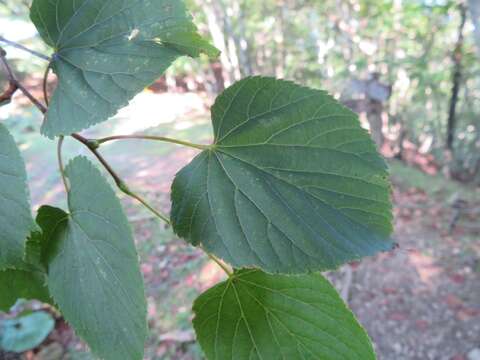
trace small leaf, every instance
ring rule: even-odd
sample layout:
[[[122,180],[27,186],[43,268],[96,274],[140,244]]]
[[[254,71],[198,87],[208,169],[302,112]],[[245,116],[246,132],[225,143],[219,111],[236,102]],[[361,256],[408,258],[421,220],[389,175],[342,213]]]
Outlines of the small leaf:
[[[24,162],[13,138],[5,127],[0,124],[0,200],[2,205],[0,209],[0,269],[10,268],[14,268],[22,265],[25,251],[25,242],[31,231],[35,230],[35,224],[31,214],[29,198],[29,194],[27,186],[27,177]]]
[[[41,221],[44,232],[48,236],[47,243],[52,246],[49,251],[48,276],[48,285],[51,293],[60,310],[66,319],[89,345],[93,352],[100,357],[107,360],[138,360],[142,359],[146,334],[146,308],[143,284],[131,230],[120,204],[113,191],[99,172],[86,158],[77,157],[64,169],[70,183],[69,204],[70,215],[66,217],[59,211],[52,208],[47,209],[49,215],[56,214],[46,222]],[[56,224],[56,229],[48,232],[45,223]],[[41,214],[47,214],[44,209]]]
[[[45,284],[45,274],[38,271],[18,270],[9,269],[7,270],[0,271],[0,311],[6,312],[15,304],[18,299],[37,300],[47,303],[51,303],[51,299],[49,295],[48,289]]]
[[[269,78],[253,77],[238,82],[218,97],[212,109],[212,119],[215,136],[214,144],[198,156],[186,167],[178,173],[172,187],[172,224],[176,233],[194,245],[199,245],[238,268],[255,266],[270,272],[295,273],[336,268],[343,263],[393,248],[390,240],[392,213],[387,168],[367,132],[361,128],[357,116],[324,92]]]
[[[58,249],[58,236],[55,234],[65,231],[68,221],[69,215],[61,209],[45,205],[40,207],[37,214],[36,221],[42,230],[42,233],[36,233],[36,237],[34,237],[40,248],[40,256],[39,261],[47,270],[49,263],[57,253]]]
[[[16,352],[18,353],[33,349],[42,343],[54,328],[55,322],[50,314],[43,312],[36,312],[29,315],[23,316],[18,318],[3,320],[0,327],[2,335],[0,342],[0,348],[10,352]]]
[[[25,258],[25,263],[29,266],[39,271],[45,272],[45,267],[41,260],[42,246],[42,231],[33,231],[27,239],[26,243]]]
[[[244,270],[236,272],[229,280],[214,287],[203,294],[195,301],[194,308],[195,317],[193,321],[199,342],[209,360],[244,359],[306,359],[345,360],[349,359],[362,360],[376,359],[368,336],[328,281],[319,274],[297,276],[269,275],[257,270]]]
[[[30,15],[44,41],[56,51],[52,59],[52,67],[58,78],[58,85],[52,98],[41,133],[51,138],[55,136],[70,134],[106,120],[127,104],[139,92],[158,78],[178,57],[183,55],[196,56],[203,52],[213,57],[218,55],[218,51],[199,35],[186,10],[183,0],[144,1],[106,0],[33,0]]]

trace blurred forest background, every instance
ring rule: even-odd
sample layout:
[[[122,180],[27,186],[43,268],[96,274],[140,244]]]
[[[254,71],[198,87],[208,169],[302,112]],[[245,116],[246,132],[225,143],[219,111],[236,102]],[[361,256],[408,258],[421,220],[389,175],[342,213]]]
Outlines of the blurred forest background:
[[[207,142],[211,137],[208,109],[217,94],[237,80],[250,75],[263,75],[289,79],[308,86],[325,89],[356,112],[389,162],[392,172],[398,250],[358,264],[351,264],[330,275],[372,337],[380,359],[417,359],[480,360],[480,55],[480,0],[187,0],[197,25],[222,53],[218,61],[182,58],[158,81],[108,124],[89,130],[92,135],[141,131]],[[221,273],[195,250],[187,247],[130,200],[123,199],[136,233],[149,300],[149,316],[152,333],[146,354],[147,359],[203,359],[190,327],[190,304],[197,294],[223,277]],[[158,207],[169,211],[169,183],[173,176],[196,153],[164,145],[123,143],[109,146],[105,153],[131,182],[146,193]],[[57,204],[64,201],[54,161],[54,144],[38,135],[40,116],[20,95],[14,103],[0,109],[0,119],[13,129],[27,160],[33,201],[36,206],[46,202]],[[41,83],[46,63],[4,43],[2,39],[15,41],[46,54],[52,53],[42,43],[28,20],[28,0],[0,0],[0,42],[26,85],[41,96]],[[22,355],[27,359],[60,359],[87,356],[81,343],[58,318],[56,328],[41,346]],[[26,305],[21,303],[7,318],[18,315]],[[72,155],[79,149],[66,145]],[[0,77],[1,86],[6,86],[4,73]],[[56,80],[51,76],[50,89]]]

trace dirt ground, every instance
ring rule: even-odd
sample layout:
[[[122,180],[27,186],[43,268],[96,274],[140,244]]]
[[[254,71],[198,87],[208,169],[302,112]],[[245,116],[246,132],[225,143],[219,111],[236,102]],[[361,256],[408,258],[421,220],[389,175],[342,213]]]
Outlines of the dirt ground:
[[[480,360],[471,356],[480,345],[480,227],[477,213],[461,213],[455,227],[450,226],[456,213],[455,204],[459,198],[466,200],[467,209],[473,209],[480,204],[478,192],[449,183],[443,188],[443,179],[432,193],[432,179],[427,177],[422,181],[411,181],[424,175],[396,164],[393,170],[395,213],[395,237],[399,247],[392,252],[367,259],[358,264],[352,264],[331,276],[370,335],[381,360],[425,359],[446,360]],[[191,304],[197,295],[223,278],[223,273],[197,250],[186,245],[132,200],[122,197],[122,201],[133,225],[146,285],[151,336],[147,344],[145,359],[186,360],[203,359],[199,347],[195,344],[191,324]],[[140,189],[154,207],[169,212],[169,190],[174,174],[195,155],[195,151],[157,143],[122,142],[105,147],[104,154],[133,189]],[[203,101],[190,95],[175,99],[177,106],[184,104],[182,113],[169,113],[167,107],[160,118],[141,122],[149,106],[156,108],[173,100],[148,95],[136,100],[141,102],[141,114],[132,110],[95,129],[90,135],[135,131],[170,136],[175,133],[179,138],[199,142],[207,142],[211,131]],[[40,138],[29,130],[17,126],[17,131],[23,140],[21,147],[27,160],[33,201],[36,206],[42,204],[63,205],[65,200],[57,174],[53,143]],[[88,359],[82,352],[85,348],[60,319],[57,328],[40,348],[23,355],[24,360]],[[65,151],[67,157],[86,152],[72,144],[67,144]],[[11,109],[17,115],[8,117],[15,125],[19,117],[31,116],[35,125],[37,116]],[[135,118],[135,127],[131,128],[131,120]]]
[[[471,356],[473,350],[480,347],[480,283],[479,260],[480,246],[477,234],[467,233],[460,224],[450,235],[448,227],[453,213],[444,203],[430,203],[428,207],[424,207],[429,198],[420,190],[401,191],[398,187],[395,191],[396,238],[400,248],[389,254],[385,254],[364,261],[355,269],[350,294],[350,304],[375,343],[379,359],[401,360],[405,359],[460,360],[477,360]]]

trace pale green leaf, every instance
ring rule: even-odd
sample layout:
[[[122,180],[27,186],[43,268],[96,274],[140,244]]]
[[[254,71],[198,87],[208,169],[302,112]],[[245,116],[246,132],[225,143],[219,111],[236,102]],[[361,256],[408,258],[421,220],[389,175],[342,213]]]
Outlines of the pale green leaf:
[[[0,123],[0,200],[2,205],[0,208],[0,269],[11,268],[17,267],[22,265],[24,256],[26,240],[32,230],[35,230],[35,224],[31,214],[29,198],[29,192],[27,186],[27,177],[24,162],[14,140],[6,128]]]
[[[37,300],[47,303],[51,303],[51,301],[48,290],[45,284],[45,274],[39,271],[17,270],[9,269],[7,270],[0,271],[0,311],[7,311],[15,304],[18,299]]]
[[[218,55],[218,51],[200,36],[188,13],[182,0],[34,0],[31,9],[31,18],[45,42],[55,50],[52,62],[52,66],[59,80],[42,128],[42,133],[49,137],[70,134],[106,120],[112,116],[139,92],[158,78],[171,64],[174,60],[183,55],[197,56],[202,52],[213,57]]]
[[[47,220],[51,224],[56,224],[56,229],[49,232],[48,271],[48,285],[52,296],[65,318],[74,328],[77,334],[87,342],[94,353],[105,360],[138,360],[142,359],[146,334],[146,308],[143,281],[139,268],[138,259],[131,230],[120,204],[113,191],[101,174],[86,158],[78,157],[69,163],[65,170],[70,184],[69,199],[70,216],[66,217],[59,211],[48,210],[49,215],[57,213],[57,218]]]
[[[3,320],[0,324],[0,332],[2,335],[0,338],[0,347],[6,351],[21,353],[39,346],[47,337],[54,328],[55,324],[55,321],[51,315],[47,313],[38,311],[31,314],[19,317],[19,318]]]
[[[304,360],[308,359],[337,360],[365,360],[376,359],[368,336],[329,282],[319,274],[297,276],[269,275],[257,270],[242,270],[234,274],[232,278],[214,287],[203,294],[195,301],[194,308],[195,317],[193,322],[199,342],[209,360],[243,360],[247,359],[272,360]]]
[[[387,168],[367,132],[361,128],[357,116],[324,92],[269,78],[253,77],[238,82],[219,96],[212,109],[212,119],[215,136],[214,144],[198,156],[176,176],[172,189],[172,224],[176,233],[194,245],[199,245],[238,268],[254,266],[270,272],[297,273],[335,268],[343,263],[392,248],[392,242],[390,238],[392,214]]]

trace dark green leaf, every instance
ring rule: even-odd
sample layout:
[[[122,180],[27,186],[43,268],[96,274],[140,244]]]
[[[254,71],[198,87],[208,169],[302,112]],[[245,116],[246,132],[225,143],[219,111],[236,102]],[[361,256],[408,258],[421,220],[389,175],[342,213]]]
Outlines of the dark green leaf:
[[[69,215],[61,209],[49,206],[42,206],[38,211],[36,221],[42,230],[42,232],[36,234],[37,236],[33,239],[37,241],[40,252],[40,256],[39,259],[41,264],[48,269],[48,265],[51,259],[57,254],[58,248],[58,236],[55,235],[64,231],[67,224]]]
[[[186,10],[183,0],[34,0],[31,9],[31,18],[45,42],[55,49],[52,66],[60,81],[53,96],[42,130],[43,134],[50,137],[70,134],[106,120],[113,115],[140,91],[156,79],[181,55],[197,56],[203,52],[212,57],[218,55],[218,50],[200,37]]]
[[[50,292],[63,315],[76,331],[90,346],[94,353],[106,360],[138,360],[142,359],[146,334],[146,308],[143,281],[139,268],[138,260],[131,231],[120,204],[113,191],[101,174],[86,158],[76,157],[65,169],[70,184],[69,199],[70,216],[66,217],[59,211],[48,210],[49,215],[56,214],[56,218],[49,218],[48,223],[55,224],[56,230],[47,232],[43,222],[44,232],[49,234],[46,242],[53,246],[54,251],[49,251],[48,282]]]
[[[195,245],[201,245],[208,251],[222,258],[237,268],[255,266],[270,272],[298,273],[307,271],[332,269],[343,263],[392,248],[390,236],[392,216],[389,185],[386,166],[366,131],[360,127],[357,116],[324,92],[269,78],[253,77],[238,82],[219,97],[212,109],[212,118],[215,135],[214,145],[199,155],[177,175],[172,188],[172,224],[176,233]]]
[[[49,260],[54,256],[57,250],[56,246],[54,233],[63,230],[60,228],[65,227],[68,214],[61,209],[49,206],[42,206],[38,211],[36,221],[40,228],[40,230],[32,232],[27,240],[26,246],[25,261],[27,269],[35,269],[44,272],[48,269]]]
[[[0,327],[2,335],[0,342],[0,348],[10,352],[24,352],[40,345],[46,338],[54,328],[55,321],[50,314],[43,312],[37,312],[14,319],[7,319],[2,322]]]
[[[318,274],[298,276],[269,275],[257,270],[244,270],[236,273],[231,279],[214,287],[200,296],[194,304],[195,317],[193,322],[201,346],[210,360],[234,360],[254,359],[275,360],[288,359],[365,360],[376,359],[369,338],[328,281]]]
[[[42,255],[42,231],[35,231],[30,234],[27,240],[26,245],[25,258],[25,262],[28,267],[33,268],[44,273],[46,269],[41,259]]]
[[[0,272],[0,311],[8,311],[15,303],[18,299],[37,300],[47,303],[51,303],[51,301],[48,290],[45,284],[45,275],[42,273],[37,271],[19,270],[4,270]]]
[[[22,265],[25,251],[25,242],[31,231],[35,230],[35,224],[31,214],[29,199],[29,194],[26,182],[27,177],[23,160],[14,140],[6,128],[0,124],[0,200],[2,205],[0,208],[0,269],[11,268],[17,267]]]

